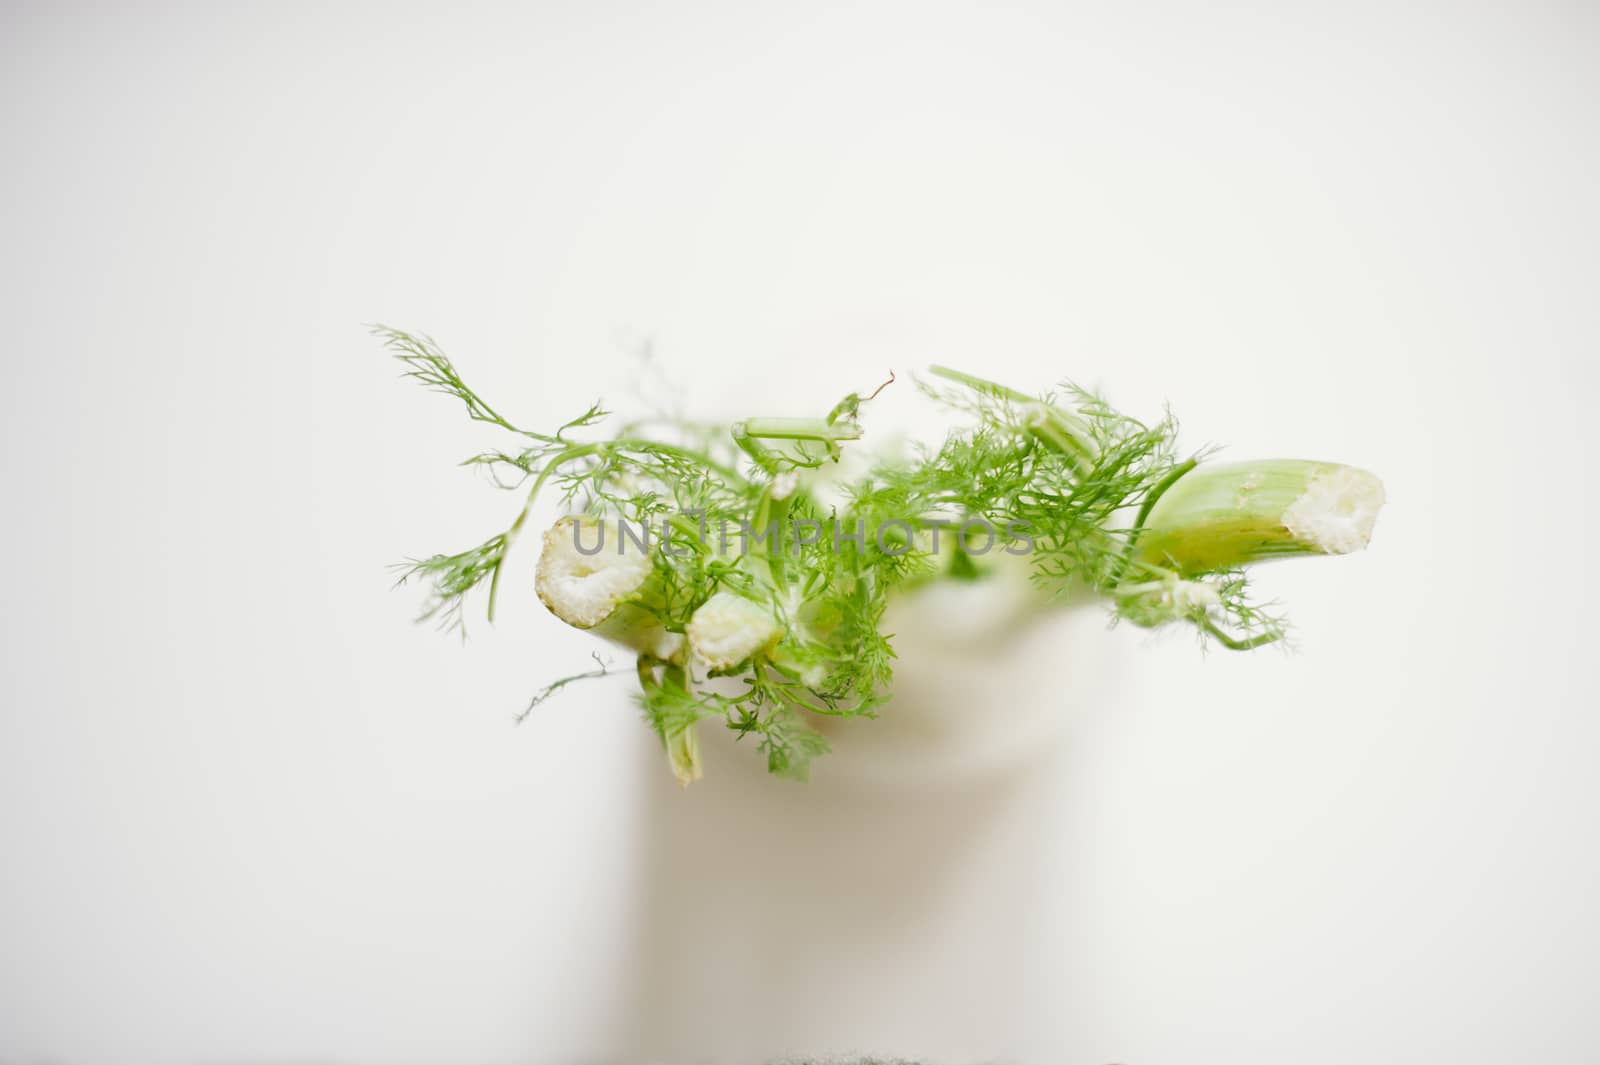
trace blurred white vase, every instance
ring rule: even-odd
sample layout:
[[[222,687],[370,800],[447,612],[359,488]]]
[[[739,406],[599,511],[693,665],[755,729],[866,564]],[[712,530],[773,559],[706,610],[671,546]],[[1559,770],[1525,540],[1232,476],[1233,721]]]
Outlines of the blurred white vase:
[[[681,791],[663,767],[647,792],[633,1038],[628,1052],[640,1061],[745,1063],[849,1055],[952,1061],[991,1060],[1037,1054],[1055,1044],[1052,1011],[1036,1007],[1039,975],[1049,970],[1060,944],[1038,934],[1051,920],[1051,893],[1036,875],[1060,844],[1055,774],[1072,717],[1105,700],[1122,635],[1108,631],[1104,611],[1094,605],[1041,612],[1025,582],[941,582],[909,594],[892,606],[887,629],[896,635],[895,694],[876,720],[828,721],[834,752],[816,761],[808,784],[769,777],[757,751],[720,730],[704,729],[705,779]]]

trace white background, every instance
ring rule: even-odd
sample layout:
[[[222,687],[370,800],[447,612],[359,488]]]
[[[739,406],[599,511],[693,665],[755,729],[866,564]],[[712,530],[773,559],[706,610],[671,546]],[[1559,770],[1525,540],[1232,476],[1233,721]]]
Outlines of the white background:
[[[948,362],[1033,389],[1073,375],[1147,416],[1170,400],[1194,445],[1348,461],[1380,472],[1391,499],[1369,554],[1263,572],[1295,612],[1299,652],[1231,657],[1119,629],[1130,663],[1114,696],[1077,720],[1050,811],[1026,846],[1048,904],[1028,926],[1020,1014],[943,1046],[862,1049],[1060,1062],[1572,1062],[1600,1060],[1597,817],[1592,484],[1600,20],[1574,2],[1416,7],[818,6],[581,4],[444,9],[7,6],[0,18],[0,320],[4,327],[4,637],[0,767],[0,1061],[574,1061],[632,1052],[651,871],[641,863],[665,771],[621,684],[574,693],[515,730],[508,720],[532,688],[584,661],[589,645],[522,597],[466,645],[410,623],[416,595],[388,590],[387,562],[473,543],[501,526],[514,503],[452,464],[486,441],[448,402],[404,386],[361,325],[378,320],[433,333],[481,389],[525,422],[547,426],[628,383],[626,352],[647,337],[696,414],[811,414],[893,368]],[[905,952],[906,985],[877,989],[894,1032],[937,1029],[962,1003],[917,991],[926,969],[997,987],[981,947],[930,916]],[[1037,664],[1050,683],[1071,682],[1066,656]]]

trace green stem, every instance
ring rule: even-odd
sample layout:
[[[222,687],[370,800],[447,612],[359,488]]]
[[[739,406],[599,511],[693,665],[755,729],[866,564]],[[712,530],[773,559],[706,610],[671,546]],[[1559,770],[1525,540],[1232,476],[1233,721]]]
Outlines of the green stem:
[[[763,493],[757,508],[752,531],[757,535],[756,546],[748,553],[766,564],[770,584],[776,589],[782,590],[788,587],[786,572],[784,526],[788,519],[791,506],[790,498],[773,499],[770,486]],[[778,531],[776,551],[772,550],[765,532],[776,523]]]
[[[975,391],[987,393],[1018,403],[1027,403],[1036,402],[1035,398],[994,382],[942,366],[937,365],[930,367],[929,373],[965,386]]]
[[[610,441],[593,445],[603,451],[637,448],[652,452],[673,455],[703,466],[729,481],[742,485],[748,483],[747,478],[733,467],[720,463],[703,452],[680,446],[633,438],[618,438]]]
[[[535,480],[516,519],[505,534],[499,557],[495,563],[490,585],[486,615],[489,622],[493,623],[499,583],[506,554],[527,520],[537,496],[545,484],[558,468],[575,459],[602,451],[607,445],[596,443],[572,446],[548,461]]]
[[[1099,456],[1088,426],[1081,418],[1055,405],[987,380],[942,366],[933,366],[929,372],[980,393],[992,395],[1023,407],[1027,431],[1034,439],[1067,457],[1080,477],[1088,474]]]
[[[764,439],[809,440],[824,443],[858,439],[861,435],[860,427],[843,421],[831,423],[822,419],[798,418],[754,418],[740,422],[748,436]]]
[[[1201,627],[1227,649],[1235,651],[1247,651],[1271,644],[1282,638],[1283,632],[1270,632],[1243,639],[1232,636],[1219,627],[1209,618],[1203,618],[1199,623]]]
[[[666,524],[686,534],[694,544],[695,552],[703,557],[711,553],[711,548],[705,541],[705,537],[701,535],[702,530],[698,524],[689,520],[687,516],[681,513],[676,513],[664,518]]]
[[[1155,505],[1167,491],[1182,477],[1197,467],[1197,459],[1189,459],[1175,467],[1160,479],[1148,492],[1136,516],[1135,522],[1129,532],[1125,550],[1111,578],[1111,582],[1114,586],[1121,581],[1134,557],[1138,540]]]

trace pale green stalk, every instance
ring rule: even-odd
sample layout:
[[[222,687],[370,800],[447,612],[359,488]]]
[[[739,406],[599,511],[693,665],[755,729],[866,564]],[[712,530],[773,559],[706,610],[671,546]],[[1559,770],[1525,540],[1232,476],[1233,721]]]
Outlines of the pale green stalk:
[[[1192,576],[1232,569],[1251,563],[1290,556],[1347,553],[1366,547],[1384,497],[1381,481],[1366,471],[1338,464],[1300,460],[1268,460],[1252,462],[1200,466],[1184,474],[1163,491],[1145,516],[1135,544],[1134,562],[1173,569],[1181,575]]]

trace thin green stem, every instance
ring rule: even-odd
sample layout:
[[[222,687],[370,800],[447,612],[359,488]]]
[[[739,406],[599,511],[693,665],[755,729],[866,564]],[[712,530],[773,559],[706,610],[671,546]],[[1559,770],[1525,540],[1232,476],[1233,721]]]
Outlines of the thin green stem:
[[[987,393],[1018,403],[1036,402],[1035,398],[991,381],[935,364],[928,370],[932,374],[965,386],[975,391]]]
[[[700,525],[688,519],[686,515],[679,513],[667,516],[664,520],[665,524],[687,535],[693,543],[695,552],[703,557],[711,553],[711,548],[705,541]]]
[[[762,439],[805,440],[825,443],[859,439],[861,435],[860,427],[845,421],[831,423],[823,419],[781,418],[752,418],[740,423],[748,436]]]
[[[558,468],[575,459],[599,452],[606,446],[598,443],[572,446],[549,460],[536,478],[517,517],[505,534],[500,557],[496,560],[491,578],[486,614],[488,622],[493,623],[498,589],[505,556],[528,518],[535,500],[544,485]]]
[[[1278,641],[1284,635],[1281,631],[1261,633],[1253,637],[1243,638],[1234,637],[1223,630],[1209,618],[1204,618],[1199,621],[1201,627],[1227,649],[1235,651],[1249,651]]]
[[[1134,556],[1138,539],[1142,532],[1151,511],[1163,494],[1184,475],[1195,469],[1198,464],[1197,460],[1191,458],[1173,468],[1154,485],[1146,495],[1128,535],[1124,552],[1111,579],[1113,586],[1120,582]]]
[[[1081,418],[1055,405],[987,380],[942,366],[934,366],[929,371],[935,375],[962,385],[979,393],[991,395],[1022,407],[1026,430],[1034,439],[1067,457],[1080,477],[1088,474],[1099,455],[1088,426]]]
[[[757,465],[769,473],[776,473],[785,459],[796,465],[812,467],[819,465],[821,460],[809,459],[802,446],[799,450],[802,458],[786,455],[760,444],[760,440],[777,440],[821,443],[827,448],[828,456],[836,460],[840,456],[842,442],[859,439],[862,434],[860,427],[849,420],[833,422],[821,419],[777,418],[756,418],[736,422],[731,429],[731,435],[736,444],[756,461]]]
[[[722,477],[738,485],[748,485],[748,479],[733,467],[717,461],[704,452],[676,445],[628,437],[622,437],[594,445],[603,451],[635,449],[670,455],[701,465]]]

